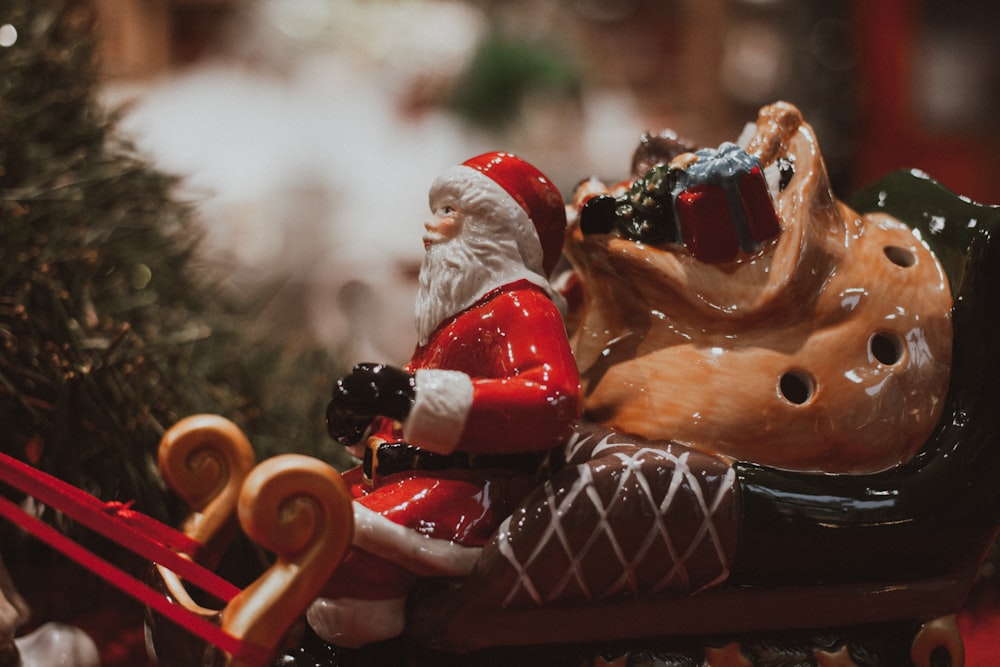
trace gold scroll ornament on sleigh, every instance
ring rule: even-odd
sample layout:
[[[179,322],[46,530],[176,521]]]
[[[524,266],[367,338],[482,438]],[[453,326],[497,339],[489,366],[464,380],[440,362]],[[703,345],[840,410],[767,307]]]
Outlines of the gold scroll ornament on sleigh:
[[[255,456],[244,434],[228,420],[214,415],[196,415],[179,421],[164,435],[159,448],[159,469],[170,487],[193,510],[183,526],[184,532],[205,547],[198,559],[209,569],[218,566],[238,529],[272,558],[256,579],[225,604],[209,607],[196,600],[175,574],[158,565],[155,573],[166,595],[182,607],[221,626],[226,633],[263,650],[272,657],[291,628],[338,565],[351,540],[354,514],[346,487],[334,469],[315,458],[294,454],[279,455],[255,465]],[[163,667],[204,664],[250,667],[253,662],[244,662],[196,639],[166,621],[150,615],[150,648]]]

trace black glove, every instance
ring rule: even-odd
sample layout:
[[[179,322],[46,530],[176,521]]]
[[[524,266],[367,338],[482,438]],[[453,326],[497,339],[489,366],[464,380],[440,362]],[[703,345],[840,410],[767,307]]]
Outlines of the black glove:
[[[358,443],[365,437],[373,418],[369,416],[351,416],[338,411],[337,407],[332,400],[327,406],[326,415],[326,426],[328,434],[337,442],[345,447],[349,447]]]
[[[327,408],[327,429],[332,437],[343,444],[353,444],[362,437],[370,422],[378,415],[401,421],[407,417],[413,404],[415,395],[415,378],[413,374],[393,366],[366,363],[355,366],[352,372],[339,379],[333,387],[332,398]]]
[[[581,208],[579,216],[579,228],[584,235],[597,234],[608,234],[614,230],[617,219],[616,209],[620,205],[615,197],[608,195],[598,195],[587,200]]]

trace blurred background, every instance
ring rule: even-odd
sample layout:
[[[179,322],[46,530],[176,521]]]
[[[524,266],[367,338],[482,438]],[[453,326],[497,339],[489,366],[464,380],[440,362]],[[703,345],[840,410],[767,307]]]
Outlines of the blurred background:
[[[205,256],[225,267],[235,286],[253,287],[265,278],[282,277],[267,316],[313,334],[347,360],[405,361],[413,345],[412,307],[428,185],[441,170],[491,148],[518,152],[551,176],[568,196],[577,182],[593,174],[612,181],[624,177],[641,132],[671,128],[700,146],[735,138],[761,105],[783,98],[799,106],[818,134],[837,195],[843,198],[893,169],[918,167],[958,193],[985,203],[1000,203],[1000,128],[994,114],[1000,100],[1000,5],[990,0],[871,0],[847,2],[820,0],[479,0],[91,0],[98,12],[105,101],[122,112],[121,127],[158,166],[185,177],[185,196],[197,203],[206,232]]]

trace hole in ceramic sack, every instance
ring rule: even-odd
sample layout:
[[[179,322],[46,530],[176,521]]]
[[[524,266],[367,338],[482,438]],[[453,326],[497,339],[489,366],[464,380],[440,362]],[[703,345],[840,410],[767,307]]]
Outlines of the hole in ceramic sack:
[[[898,246],[891,245],[883,247],[883,251],[886,257],[895,265],[905,268],[913,266],[916,262],[916,256],[911,250]]]
[[[785,373],[780,377],[778,388],[782,397],[790,403],[794,405],[802,405],[808,402],[814,394],[815,390],[815,382],[811,375],[801,370],[794,370]]]
[[[903,342],[899,336],[895,334],[882,332],[874,334],[869,341],[869,350],[872,358],[885,365],[893,365],[899,362],[903,355],[904,349]]]
[[[945,646],[937,646],[931,653],[929,661],[930,667],[953,667],[953,663],[950,651]]]

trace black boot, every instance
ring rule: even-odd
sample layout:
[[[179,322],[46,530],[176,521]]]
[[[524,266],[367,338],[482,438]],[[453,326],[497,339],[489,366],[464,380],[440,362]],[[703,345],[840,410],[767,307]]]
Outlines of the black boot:
[[[341,647],[327,642],[318,636],[312,629],[307,627],[300,646],[287,651],[275,661],[273,667],[368,667],[381,666],[392,667],[406,665],[405,639],[396,638],[379,642],[355,649]]]

